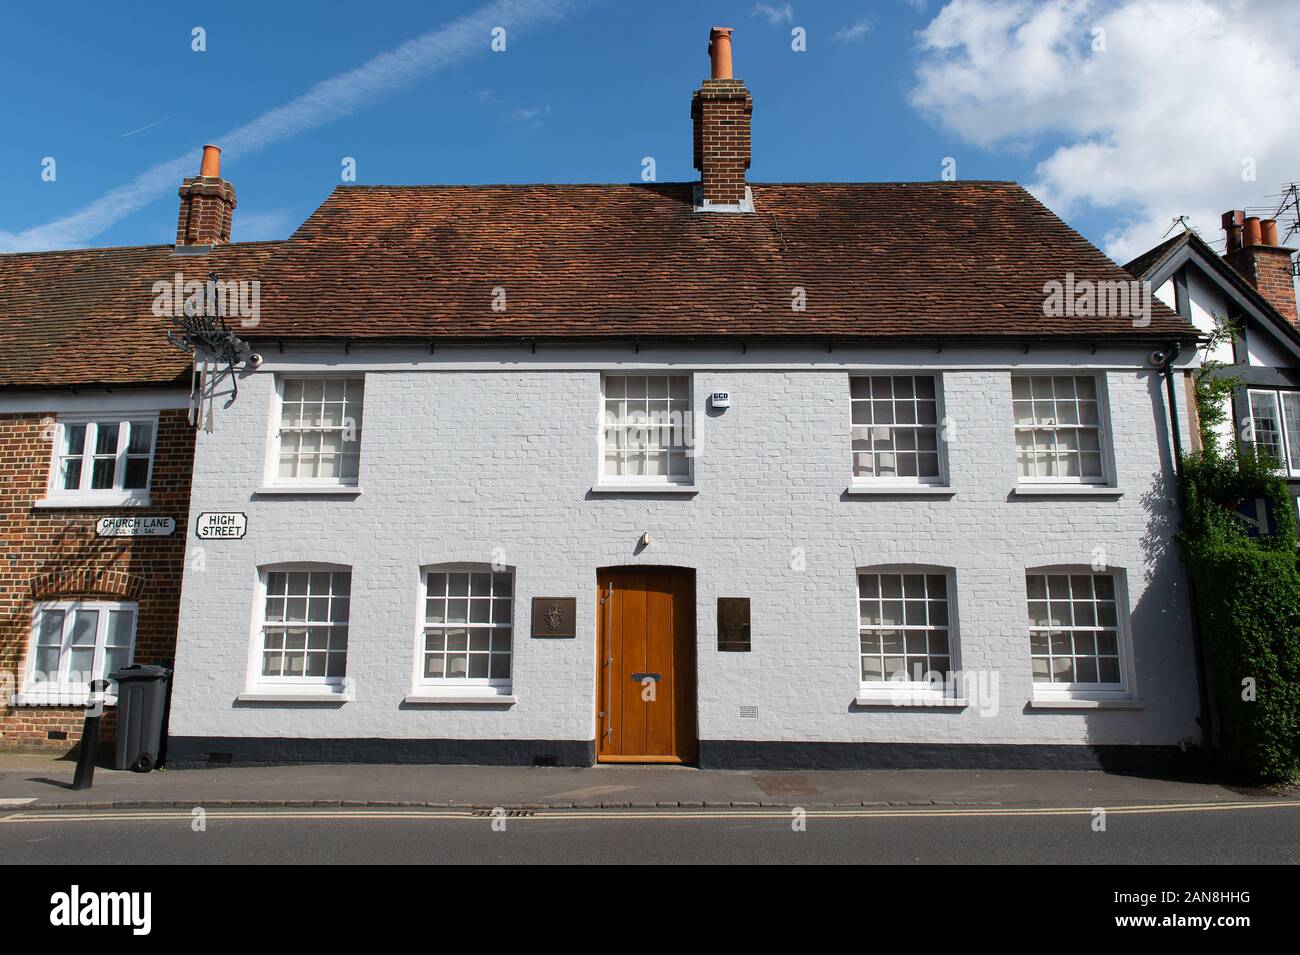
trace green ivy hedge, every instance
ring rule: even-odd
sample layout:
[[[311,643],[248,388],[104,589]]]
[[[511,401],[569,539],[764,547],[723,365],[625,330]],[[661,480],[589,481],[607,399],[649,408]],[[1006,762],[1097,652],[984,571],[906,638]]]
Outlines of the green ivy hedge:
[[[1267,462],[1245,453],[1239,458],[1214,455],[1184,459],[1185,520],[1181,538],[1197,594],[1197,611],[1219,723],[1219,753],[1223,766],[1246,779],[1263,782],[1289,782],[1300,776],[1300,571],[1297,567],[1296,528],[1288,487]],[[1241,501],[1256,498],[1268,499],[1277,523],[1276,533],[1251,537],[1235,511]]]

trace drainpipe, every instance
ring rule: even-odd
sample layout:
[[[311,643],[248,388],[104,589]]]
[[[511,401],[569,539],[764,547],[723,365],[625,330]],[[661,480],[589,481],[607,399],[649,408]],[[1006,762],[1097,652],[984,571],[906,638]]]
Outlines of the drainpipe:
[[[1178,485],[1178,505],[1180,529],[1186,506],[1182,461],[1183,453],[1173,366],[1181,351],[1181,343],[1175,342],[1170,344],[1164,353],[1156,352],[1151,356],[1156,369],[1163,375],[1166,387],[1169,420],[1171,428],[1176,481]],[[1189,570],[1188,579],[1192,637],[1196,671],[1198,698],[1200,712],[1198,720],[1202,731],[1202,748],[1206,766],[1212,765],[1213,740],[1204,648],[1198,621],[1195,585]]]

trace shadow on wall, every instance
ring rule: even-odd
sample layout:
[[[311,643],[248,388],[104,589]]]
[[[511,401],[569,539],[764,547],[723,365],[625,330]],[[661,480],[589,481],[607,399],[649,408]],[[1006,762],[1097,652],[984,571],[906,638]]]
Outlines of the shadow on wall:
[[[1129,638],[1134,672],[1130,675],[1134,697],[1152,705],[1142,710],[1105,710],[1088,712],[1083,719],[1088,744],[1104,746],[1125,742],[1116,731],[1117,724],[1128,723],[1139,713],[1139,723],[1152,735],[1177,736],[1176,744],[1159,746],[1158,757],[1149,764],[1133,766],[1129,759],[1118,759],[1104,747],[1098,753],[1098,763],[1107,771],[1158,778],[1177,778],[1204,773],[1200,727],[1190,588],[1175,537],[1181,527],[1178,489],[1165,383],[1159,372],[1143,371],[1153,412],[1154,440],[1158,440],[1159,471],[1152,473],[1140,499],[1147,520],[1141,537],[1143,597],[1130,607]]]
[[[1171,439],[1170,422],[1163,377],[1152,369],[1142,373],[1147,380],[1147,388],[1152,404],[1155,433],[1158,437],[1160,470],[1150,476],[1150,481],[1140,500],[1149,518],[1140,542],[1144,557],[1144,580],[1150,584],[1168,559],[1178,560],[1177,547],[1173,536],[1179,531],[1179,495]],[[1185,587],[1181,586],[1184,575],[1176,574],[1178,599],[1186,599]]]

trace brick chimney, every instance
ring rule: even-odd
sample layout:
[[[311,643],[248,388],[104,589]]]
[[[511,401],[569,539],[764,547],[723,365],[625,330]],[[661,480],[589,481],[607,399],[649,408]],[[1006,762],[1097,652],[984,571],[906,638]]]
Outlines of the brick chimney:
[[[1297,250],[1279,245],[1276,219],[1261,220],[1257,217],[1246,217],[1242,210],[1232,210],[1223,214],[1222,221],[1227,241],[1224,259],[1251,283],[1264,298],[1291,323],[1298,324],[1297,305],[1290,257]]]
[[[176,246],[210,246],[229,242],[236,199],[233,186],[220,177],[220,148],[213,145],[204,145],[199,176],[184,179],[179,191],[180,203]]]
[[[718,211],[750,211],[745,176],[750,164],[751,143],[750,134],[752,99],[742,81],[732,78],[732,28],[714,27],[710,33],[709,53],[712,63],[711,76],[693,93],[691,108],[694,133],[693,138],[694,166],[701,173],[700,209],[714,208]]]

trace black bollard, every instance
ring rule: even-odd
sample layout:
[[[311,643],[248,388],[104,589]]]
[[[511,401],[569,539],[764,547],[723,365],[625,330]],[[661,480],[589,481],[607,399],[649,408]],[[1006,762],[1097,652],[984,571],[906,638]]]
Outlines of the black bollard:
[[[104,708],[103,695],[110,684],[105,680],[96,680],[89,683],[90,692],[79,747],[79,751],[72,788],[77,791],[92,788],[97,755],[99,727]]]

